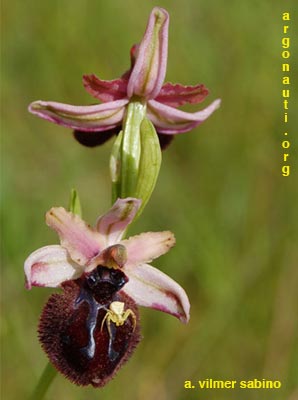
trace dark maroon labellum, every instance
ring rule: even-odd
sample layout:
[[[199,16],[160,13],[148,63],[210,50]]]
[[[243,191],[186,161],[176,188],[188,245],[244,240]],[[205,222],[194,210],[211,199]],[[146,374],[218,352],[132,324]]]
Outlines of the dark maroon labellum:
[[[58,370],[73,382],[79,385],[92,385],[97,388],[104,385],[114,376],[117,371],[127,360],[140,340],[139,316],[137,307],[134,301],[119,289],[124,286],[128,279],[121,270],[110,269],[99,265],[94,271],[75,281],[69,281],[63,284],[63,294],[54,294],[50,297],[43,310],[39,325],[39,338],[43,348],[50,360]]]
[[[102,145],[115,135],[119,133],[120,129],[121,128],[118,127],[104,131],[98,131],[92,132],[75,130],[73,133],[75,139],[81,144],[87,147],[94,147]]]
[[[157,133],[158,135],[159,142],[160,144],[161,150],[164,150],[170,145],[174,138],[174,135],[166,134]]]
[[[119,135],[118,134],[121,128],[117,127],[106,131],[95,131],[93,132],[74,130],[73,133],[75,140],[86,147],[94,147],[102,145],[115,135]],[[174,138],[174,135],[166,134],[162,134],[157,132],[161,149],[161,150],[165,150],[171,143]]]

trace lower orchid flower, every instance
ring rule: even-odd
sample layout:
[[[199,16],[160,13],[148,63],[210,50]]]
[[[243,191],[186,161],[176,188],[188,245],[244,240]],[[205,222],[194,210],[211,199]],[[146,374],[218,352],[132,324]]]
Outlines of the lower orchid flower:
[[[32,253],[25,262],[26,285],[29,290],[32,286],[61,287],[63,292],[51,296],[45,306],[39,323],[39,337],[43,348],[51,361],[58,370],[76,384],[100,387],[106,384],[129,357],[140,340],[140,331],[138,305],[150,307],[173,315],[185,323],[189,320],[189,302],[185,291],[172,279],[157,269],[148,264],[154,259],[166,253],[175,243],[174,235],[169,231],[143,233],[125,240],[121,238],[134,218],[140,206],[140,200],[133,198],[117,199],[110,211],[98,219],[94,229],[87,225],[79,216],[67,211],[63,207],[52,208],[46,215],[46,223],[57,232],[62,245],[52,245],[41,248]]]

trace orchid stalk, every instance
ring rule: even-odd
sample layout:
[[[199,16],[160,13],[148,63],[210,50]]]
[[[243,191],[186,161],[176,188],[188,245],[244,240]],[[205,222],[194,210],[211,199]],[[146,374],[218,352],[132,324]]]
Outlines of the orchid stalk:
[[[46,214],[46,224],[59,235],[60,244],[46,245],[35,251],[26,259],[24,267],[27,288],[42,287],[61,288],[61,293],[51,295],[43,309],[38,329],[39,340],[50,361],[60,373],[77,385],[101,387],[111,380],[120,368],[130,357],[141,339],[140,328],[139,305],[170,314],[186,324],[189,320],[190,303],[184,289],[170,277],[151,265],[153,260],[167,253],[175,244],[174,234],[169,231],[143,233],[126,239],[125,235],[128,228],[142,212],[148,202],[156,184],[161,164],[161,149],[168,145],[174,135],[190,131],[209,117],[219,106],[221,100],[216,100],[203,110],[191,114],[177,109],[186,103],[201,103],[209,93],[204,85],[186,86],[178,84],[164,83],[167,61],[169,14],[164,9],[156,7],[152,10],[142,41],[131,48],[131,68],[119,78],[111,81],[104,81],[93,75],[84,75],[83,82],[86,90],[103,104],[88,106],[74,106],[55,102],[35,101],[29,107],[29,111],[44,119],[72,129],[76,140],[90,146],[101,144],[108,138],[117,134],[110,156],[110,173],[112,184],[112,208],[100,216],[92,227],[82,219],[80,202],[76,191],[72,190],[69,211],[62,207],[52,207]],[[43,375],[32,399],[42,398],[54,376],[53,371],[49,366]]]
[[[142,200],[141,206],[138,213],[140,215],[148,201],[154,189],[159,173],[161,162],[161,154],[159,141],[153,125],[145,115],[146,106],[138,102],[131,102],[128,107],[124,133],[121,131],[115,142],[112,150],[110,162],[110,169],[112,184],[112,200],[113,202],[120,198],[124,198],[134,196]]]

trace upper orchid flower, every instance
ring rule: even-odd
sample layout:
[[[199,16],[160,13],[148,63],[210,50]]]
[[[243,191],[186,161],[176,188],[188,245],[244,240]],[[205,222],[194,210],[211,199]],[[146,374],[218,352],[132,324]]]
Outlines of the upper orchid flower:
[[[192,86],[185,86],[178,84],[167,83],[163,85],[166,72],[167,58],[169,14],[163,9],[156,7],[151,12],[144,36],[140,44],[133,46],[131,52],[132,68],[119,78],[111,81],[102,80],[93,75],[85,75],[82,80],[86,89],[94,98],[101,100],[103,104],[87,106],[75,106],[55,102],[39,101],[34,102],[28,107],[31,112],[47,120],[79,131],[80,141],[85,142],[81,132],[102,132],[102,142],[105,138],[104,131],[108,135],[120,130],[124,119],[128,103],[135,100],[139,101],[147,107],[147,116],[154,125],[159,134],[176,134],[186,132],[191,130],[200,124],[212,114],[219,106],[220,100],[216,100],[203,110],[193,113],[184,112],[176,108],[186,103],[201,103],[209,93],[203,84]]]
[[[62,287],[63,292],[50,297],[43,310],[39,325],[39,339],[50,360],[59,371],[76,384],[100,387],[106,384],[129,357],[140,340],[139,315],[137,305],[147,306],[176,316],[183,322],[189,322],[189,303],[186,293],[176,282],[162,272],[147,264],[153,259],[167,252],[176,243],[173,235],[170,231],[142,233],[127,240],[122,240],[123,233],[135,217],[141,202],[136,198],[117,199],[109,212],[97,219],[96,230],[89,227],[79,216],[67,211],[61,207],[51,209],[46,215],[46,223],[60,235],[61,245],[46,246],[33,252],[25,262],[26,285],[29,290],[33,286]]]

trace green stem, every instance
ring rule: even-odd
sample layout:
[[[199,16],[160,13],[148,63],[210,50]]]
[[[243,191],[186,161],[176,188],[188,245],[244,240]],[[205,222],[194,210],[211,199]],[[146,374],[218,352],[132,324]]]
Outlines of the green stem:
[[[121,185],[121,197],[123,198],[133,196],[137,181],[139,165],[141,154],[140,129],[141,124],[146,114],[146,105],[141,103],[140,101],[131,101],[128,105],[127,112],[123,128],[123,137],[121,149],[121,174],[120,179]]]
[[[42,400],[44,397],[48,389],[57,373],[57,370],[49,363],[48,363],[44,370],[36,387],[31,397],[30,396],[30,400]]]

